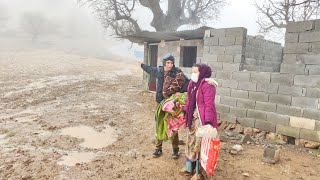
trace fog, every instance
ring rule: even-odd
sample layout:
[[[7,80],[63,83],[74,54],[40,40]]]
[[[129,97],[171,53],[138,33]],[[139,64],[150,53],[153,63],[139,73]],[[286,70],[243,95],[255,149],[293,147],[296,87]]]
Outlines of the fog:
[[[0,0],[0,49],[10,49],[15,50],[39,48],[42,49],[53,49],[75,54],[100,58],[105,59],[109,59],[116,56],[132,57],[135,51],[141,52],[143,48],[137,45],[133,45],[127,41],[112,37],[110,32],[106,31],[101,25],[93,11],[87,6],[82,6],[75,0],[4,0]]]

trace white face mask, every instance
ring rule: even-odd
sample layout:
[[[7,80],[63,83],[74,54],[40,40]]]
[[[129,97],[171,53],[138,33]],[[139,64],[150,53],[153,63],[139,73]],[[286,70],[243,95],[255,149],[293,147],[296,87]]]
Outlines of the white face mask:
[[[191,80],[196,83],[198,82],[199,74],[193,73],[191,75]]]

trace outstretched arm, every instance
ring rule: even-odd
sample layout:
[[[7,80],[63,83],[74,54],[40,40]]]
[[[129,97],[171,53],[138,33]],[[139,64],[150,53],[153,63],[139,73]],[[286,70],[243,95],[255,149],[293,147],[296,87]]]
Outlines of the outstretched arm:
[[[159,71],[157,67],[154,67],[141,63],[141,67],[144,71],[153,76],[158,77],[159,73]]]

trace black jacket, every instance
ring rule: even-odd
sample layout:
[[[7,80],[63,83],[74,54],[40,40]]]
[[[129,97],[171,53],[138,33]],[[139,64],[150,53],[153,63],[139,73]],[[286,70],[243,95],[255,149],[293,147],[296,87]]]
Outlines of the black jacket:
[[[164,80],[164,67],[162,66],[157,67],[153,67],[143,64],[141,64],[141,68],[146,72],[151,75],[157,78],[156,98],[156,102],[160,103],[164,98],[162,92]],[[175,77],[179,69],[177,67],[173,67],[168,73],[167,75],[173,77]],[[186,80],[186,81],[180,92],[183,93],[183,92],[187,92],[187,88],[190,80],[185,76]]]

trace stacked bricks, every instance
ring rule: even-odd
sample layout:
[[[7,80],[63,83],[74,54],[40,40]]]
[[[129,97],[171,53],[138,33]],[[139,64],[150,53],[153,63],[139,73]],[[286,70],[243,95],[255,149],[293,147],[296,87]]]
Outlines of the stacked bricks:
[[[320,59],[319,61],[320,55],[320,20],[314,20],[308,21],[296,22],[288,23],[285,37],[285,45],[283,61],[281,65],[281,73],[286,73],[298,75],[320,75]]]
[[[216,72],[216,78],[219,83],[217,90],[216,105],[219,115],[219,120],[234,123],[238,122],[244,126],[257,128],[263,130],[294,137],[304,139],[315,141],[320,141],[320,125],[319,94],[320,90],[314,87],[307,87],[294,85],[294,75],[286,74],[263,72],[251,72],[247,71],[239,72],[222,71]]]
[[[279,72],[280,70],[280,65],[282,61],[283,52],[283,48],[280,43],[278,43],[270,41],[263,39],[263,37],[255,36],[247,36],[245,59],[243,65],[243,70],[251,71],[266,72]]]
[[[244,59],[245,48],[247,29],[239,27],[240,28],[231,28],[215,29],[207,30],[205,33],[204,42],[203,59],[204,59],[203,63],[207,63],[211,66],[216,70],[221,70],[234,72],[235,71],[239,71],[242,63]]]

